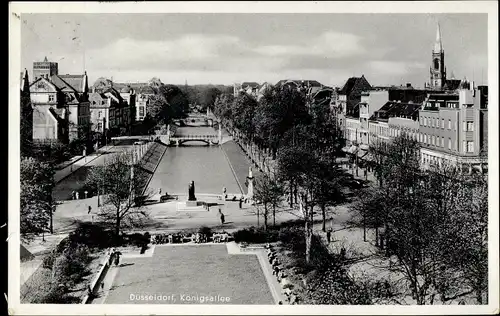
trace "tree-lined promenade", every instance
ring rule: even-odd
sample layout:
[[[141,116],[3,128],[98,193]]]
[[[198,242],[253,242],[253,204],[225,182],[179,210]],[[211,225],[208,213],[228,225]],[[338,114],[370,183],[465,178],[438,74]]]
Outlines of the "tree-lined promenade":
[[[403,134],[385,146],[372,146],[371,152],[375,159],[375,172],[378,184],[359,191],[351,206],[352,216],[365,230],[365,242],[367,227],[376,230],[375,244],[381,248],[376,255],[388,262],[386,269],[399,275],[406,291],[397,295],[408,296],[417,304],[450,304],[459,302],[463,298],[472,298],[478,304],[487,304],[487,268],[488,180],[486,175],[461,173],[454,165],[440,164],[427,169],[421,166],[419,143]],[[244,93],[237,95],[221,95],[214,104],[213,110],[225,126],[245,144],[251,144],[263,152],[270,152],[278,167],[256,184],[256,199],[260,201],[260,214],[264,219],[264,228],[267,229],[267,218],[276,213],[276,206],[287,197],[289,205],[300,208],[304,225],[305,250],[303,256],[307,264],[313,261],[311,251],[313,236],[314,215],[317,208],[322,214],[322,231],[326,228],[326,208],[342,204],[348,200],[345,192],[346,175],[336,163],[336,158],[342,156],[341,149],[345,143],[327,104],[319,105],[307,101],[305,94],[287,87],[272,87],[258,101]],[[328,293],[312,301],[323,304],[339,303],[335,293]],[[369,281],[365,288],[372,303],[377,296],[388,295],[371,287]],[[320,273],[326,275],[335,267],[331,266]],[[348,304],[367,303],[353,299]],[[319,284],[320,287],[331,288],[326,284]],[[393,288],[402,288],[390,283]]]
[[[420,144],[403,134],[384,146],[373,146],[372,151],[378,183],[366,188],[352,191],[346,188],[352,179],[337,163],[345,142],[328,105],[311,102],[303,92],[287,87],[269,88],[258,101],[248,94],[220,94],[209,106],[224,126],[244,145],[250,144],[273,159],[273,169],[255,183],[255,211],[263,221],[263,234],[271,234],[277,212],[292,208],[300,218],[298,231],[285,231],[280,238],[297,256],[296,263],[303,268],[308,290],[304,300],[312,304],[373,304],[384,302],[404,304],[406,296],[416,304],[451,304],[467,298],[478,304],[487,304],[488,208],[488,180],[485,175],[462,173],[453,166],[444,164],[425,169],[420,165]],[[149,215],[136,203],[145,179],[130,156],[123,155],[108,161],[106,165],[91,170],[87,182],[103,194],[99,216],[103,225],[111,230],[109,239],[117,242],[122,233],[131,226],[139,226]],[[318,240],[318,233],[327,232],[327,221],[339,205],[349,207],[354,225],[375,231],[375,244],[380,248],[372,256],[380,258],[384,269],[398,275],[398,279],[382,284],[369,279],[356,280],[347,273],[348,262],[344,253],[333,255],[324,250]],[[51,215],[55,204],[51,197],[53,186],[53,168],[50,163],[38,161],[35,157],[23,157],[21,164],[21,236],[26,241],[49,230]],[[156,126],[187,116],[186,98],[178,88],[160,87],[161,92],[148,111],[150,123]],[[321,230],[315,231],[316,213],[321,214]],[[369,243],[366,233],[363,239]]]

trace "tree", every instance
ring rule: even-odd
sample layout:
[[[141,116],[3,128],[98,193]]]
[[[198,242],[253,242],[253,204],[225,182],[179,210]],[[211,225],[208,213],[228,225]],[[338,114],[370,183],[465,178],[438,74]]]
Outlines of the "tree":
[[[254,198],[257,202],[256,206],[257,208],[258,216],[262,215],[264,219],[264,229],[267,230],[268,226],[268,219],[272,214],[273,222],[273,226],[276,226],[275,219],[276,213],[276,209],[280,204],[282,197],[282,192],[281,187],[277,181],[273,179],[266,175],[263,176],[263,177],[256,180]],[[272,209],[272,213],[270,212]]]
[[[379,183],[380,188],[383,184],[383,172],[384,168],[387,149],[387,144],[384,142],[377,139],[369,145],[369,151],[368,149],[369,154],[372,158],[372,163],[374,166],[374,173]]]
[[[87,179],[87,186],[98,188],[99,191],[104,193],[98,215],[102,219],[104,223],[110,224],[114,229],[116,238],[118,238],[123,227],[132,227],[141,226],[148,217],[148,215],[141,207],[135,205],[135,197],[141,196],[147,180],[146,174],[142,172],[139,166],[135,165],[133,157],[127,153],[124,153],[113,156],[104,166],[96,166],[91,169]]]
[[[51,165],[33,158],[21,158],[21,167],[20,178],[21,182],[20,199],[20,224],[21,238],[26,241],[32,240],[34,237],[46,232],[51,225],[52,212],[55,205],[52,196],[52,191],[55,185],[54,180],[54,171]]]

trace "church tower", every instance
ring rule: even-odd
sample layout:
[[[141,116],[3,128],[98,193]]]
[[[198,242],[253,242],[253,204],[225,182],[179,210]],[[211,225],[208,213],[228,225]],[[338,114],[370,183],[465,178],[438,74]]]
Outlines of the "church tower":
[[[430,87],[436,89],[443,89],[446,81],[446,69],[444,65],[444,51],[442,45],[440,27],[438,23],[437,27],[436,38],[432,55],[432,61],[430,69]]]

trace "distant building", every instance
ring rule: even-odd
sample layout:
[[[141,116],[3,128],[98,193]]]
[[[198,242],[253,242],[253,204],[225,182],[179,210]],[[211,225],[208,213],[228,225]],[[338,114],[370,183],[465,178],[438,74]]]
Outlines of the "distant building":
[[[439,90],[443,90],[452,91],[457,89],[460,84],[461,80],[458,80],[453,77],[453,75],[451,79],[447,79],[447,71],[445,65],[445,53],[443,47],[441,35],[440,27],[438,23],[436,33],[436,38],[433,49],[432,54],[432,60],[430,70],[430,80],[425,87],[429,89]]]
[[[364,76],[363,74],[361,77],[352,77],[348,79],[341,89],[338,90],[337,95],[337,99],[334,106],[330,103],[333,115],[335,116],[339,127],[343,132],[348,146],[357,145],[358,143],[358,134],[361,127],[359,108],[359,104],[361,101],[363,91],[367,91],[371,89],[371,86]],[[352,147],[351,151],[355,149]]]
[[[86,72],[82,75],[52,75],[46,74],[34,80],[30,86],[30,91],[31,101],[33,108],[33,137],[34,141],[45,142],[59,141],[65,143],[77,138],[83,138],[88,136],[90,125],[90,105],[88,99],[88,78]]]
[[[130,118],[132,114],[131,108],[117,89],[111,87],[105,90],[99,90],[102,92],[92,92],[89,97],[91,112],[91,118],[93,131],[98,133],[107,138],[115,136],[126,135],[130,133],[131,129],[131,120]]]
[[[43,62],[34,62],[33,65],[33,80],[35,81],[40,78],[44,78],[51,77],[55,75],[58,75],[58,63],[56,62],[49,62],[46,56]]]
[[[488,124],[487,99],[488,91],[486,86],[476,88],[473,83],[463,80],[457,92],[452,94],[448,93],[432,93],[428,95],[419,114],[420,130],[420,140],[422,147],[422,161],[424,165],[439,164],[446,161],[457,164],[462,168],[471,169],[476,168],[483,173],[487,163]]]
[[[150,102],[151,97],[155,95],[155,91],[148,85],[142,87],[137,90],[136,101],[135,105],[136,109],[135,113],[136,115],[135,119],[136,121],[140,121],[144,120],[145,117],[147,112],[147,108]]]

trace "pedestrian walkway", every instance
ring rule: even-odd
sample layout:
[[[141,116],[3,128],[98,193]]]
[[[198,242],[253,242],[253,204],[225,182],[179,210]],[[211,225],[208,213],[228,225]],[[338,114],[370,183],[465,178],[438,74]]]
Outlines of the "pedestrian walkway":
[[[80,159],[75,160],[75,162],[71,164],[60,170],[56,171],[54,175],[54,180],[56,184],[61,181],[79,169],[97,158],[114,147],[115,146],[105,146],[90,155],[81,157]]]

